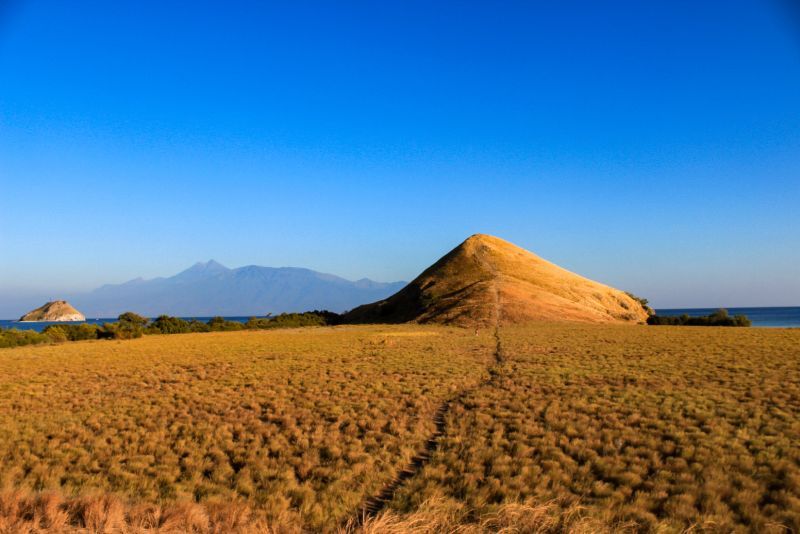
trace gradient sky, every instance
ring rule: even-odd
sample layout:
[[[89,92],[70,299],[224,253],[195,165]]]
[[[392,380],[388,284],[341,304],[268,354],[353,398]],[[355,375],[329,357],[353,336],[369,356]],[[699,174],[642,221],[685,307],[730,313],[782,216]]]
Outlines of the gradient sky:
[[[174,274],[199,260],[213,258],[227,265],[303,266],[356,279],[407,280],[473,232],[496,234],[578,273],[649,298],[657,307],[800,305],[800,16],[780,1],[468,2],[66,2],[0,0],[0,298],[32,293],[53,295],[133,278]]]

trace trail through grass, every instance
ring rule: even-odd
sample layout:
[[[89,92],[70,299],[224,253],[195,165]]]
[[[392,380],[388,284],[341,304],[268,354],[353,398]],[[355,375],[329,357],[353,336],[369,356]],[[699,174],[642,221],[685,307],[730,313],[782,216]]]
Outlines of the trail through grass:
[[[479,381],[491,356],[492,338],[455,329],[408,327],[340,328],[154,336],[124,342],[80,342],[55,346],[4,350],[0,355],[0,480],[5,487],[76,494],[100,490],[143,502],[239,500],[263,512],[269,519],[293,517],[299,523],[320,527],[351,514],[367,495],[373,494],[413,457],[434,430],[433,415],[444,400],[464,386]]]
[[[397,494],[389,508],[410,514],[430,498],[465,504],[476,516],[489,513],[506,503],[553,504],[565,511],[580,507],[604,525],[636,525],[636,530],[677,532],[694,526],[720,531],[781,531],[800,527],[800,331],[709,328],[662,328],[543,324],[532,327],[507,327],[500,333],[508,361],[495,380],[471,391],[450,413],[440,446],[425,468]]]
[[[436,411],[433,417],[435,429],[423,446],[405,467],[388,483],[376,494],[367,499],[355,519],[351,519],[348,524],[363,525],[382,511],[406,482],[416,476],[430,460],[446,430],[447,416],[452,406],[459,402],[473,391],[487,384],[499,374],[500,368],[505,362],[500,333],[501,315],[502,311],[500,294],[494,279],[491,283],[491,288],[494,298],[493,336],[495,343],[493,355],[494,360],[488,368],[488,375],[479,382],[467,388],[463,388],[455,395],[443,402]],[[493,265],[488,265],[491,270],[496,270]],[[480,330],[476,330],[476,336]]]

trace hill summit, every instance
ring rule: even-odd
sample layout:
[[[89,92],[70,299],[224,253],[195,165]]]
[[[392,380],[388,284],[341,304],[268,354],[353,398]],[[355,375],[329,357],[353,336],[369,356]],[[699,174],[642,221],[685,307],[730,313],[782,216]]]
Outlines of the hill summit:
[[[18,320],[22,322],[50,322],[73,321],[85,321],[85,317],[67,302],[63,300],[49,302],[38,308],[26,314]]]
[[[344,317],[347,323],[384,322],[393,323],[408,322],[454,324],[464,326],[519,323],[531,321],[560,321],[640,323],[646,321],[648,314],[639,302],[624,292],[585,278],[564,269],[502,239],[484,234],[475,234],[440,259],[401,290],[387,299],[355,308]]]

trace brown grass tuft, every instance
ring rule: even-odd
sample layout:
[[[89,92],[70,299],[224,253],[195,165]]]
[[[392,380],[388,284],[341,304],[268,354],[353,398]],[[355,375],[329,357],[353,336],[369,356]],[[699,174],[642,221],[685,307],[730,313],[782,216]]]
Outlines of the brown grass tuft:
[[[478,534],[500,533],[505,534],[550,534],[561,533],[582,534],[597,533],[595,534],[634,532],[637,527],[633,524],[610,526],[586,516],[585,509],[575,506],[565,510],[553,503],[547,503],[538,505],[527,503],[507,503],[476,517],[461,503],[442,498],[436,498],[424,501],[416,511],[404,514],[391,511],[386,511],[373,518],[368,518],[361,524],[352,523],[345,528],[344,532],[356,534]]]

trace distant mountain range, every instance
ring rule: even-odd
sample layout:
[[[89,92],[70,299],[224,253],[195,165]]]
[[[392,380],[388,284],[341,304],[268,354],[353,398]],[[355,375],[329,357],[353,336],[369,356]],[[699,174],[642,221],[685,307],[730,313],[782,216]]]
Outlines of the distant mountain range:
[[[320,273],[309,269],[288,267],[276,268],[256,266],[248,266],[230,269],[213,260],[205,263],[201,262],[174,276],[149,280],[138,278],[122,284],[106,285],[90,292],[65,296],[73,305],[88,317],[115,317],[126,310],[149,316],[164,314],[179,316],[198,317],[219,315],[230,316],[265,315],[269,313],[295,312],[319,309],[342,312],[363,304],[386,298],[404,286],[406,282],[381,283],[366,279],[351,281],[330,274]],[[16,316],[28,310],[21,310]]]

